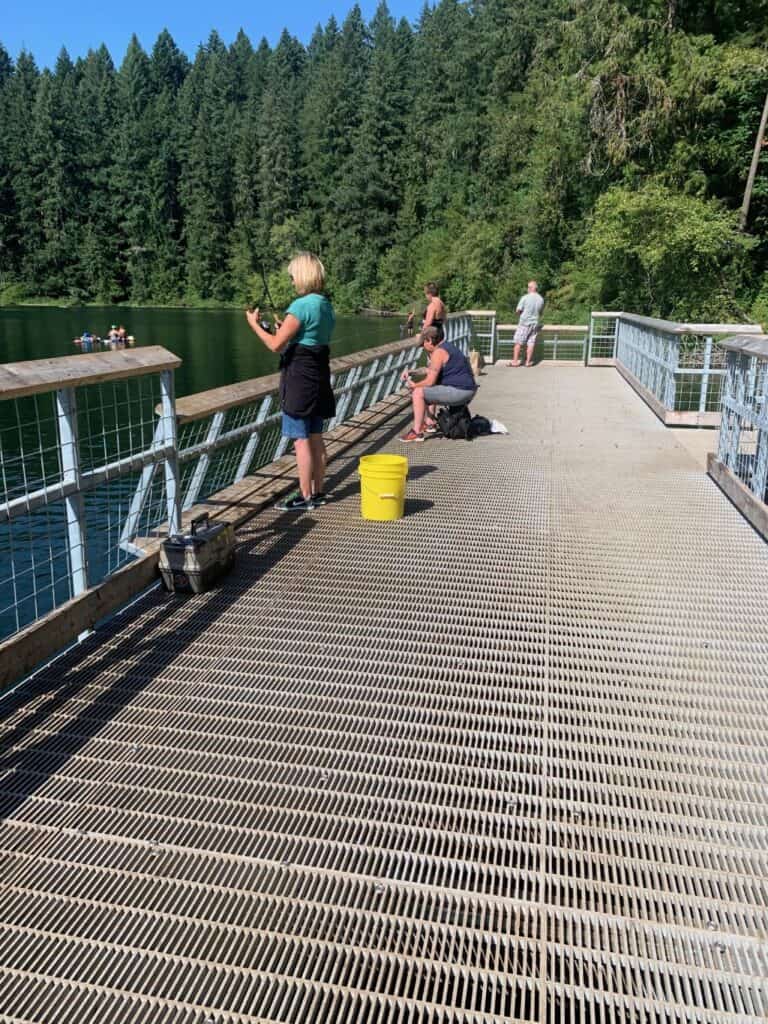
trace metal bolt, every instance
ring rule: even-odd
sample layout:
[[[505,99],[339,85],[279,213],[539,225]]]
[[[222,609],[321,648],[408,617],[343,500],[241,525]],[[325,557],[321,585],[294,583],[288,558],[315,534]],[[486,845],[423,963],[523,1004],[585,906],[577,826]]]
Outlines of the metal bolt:
[[[383,893],[385,889],[384,883],[378,882],[374,884],[374,888],[377,893]]]

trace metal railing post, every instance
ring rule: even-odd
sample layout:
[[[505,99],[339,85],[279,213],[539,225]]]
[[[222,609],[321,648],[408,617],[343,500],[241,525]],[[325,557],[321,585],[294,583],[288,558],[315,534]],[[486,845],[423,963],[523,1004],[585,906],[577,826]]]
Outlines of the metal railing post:
[[[385,359],[383,368],[380,372],[378,378],[370,403],[372,406],[377,404],[381,397],[382,391],[388,376],[388,372],[392,364],[394,356],[391,352]]]
[[[706,412],[710,376],[713,340],[712,336],[706,336],[701,381],[701,390],[699,404],[699,412],[702,413]]]
[[[203,484],[211,462],[210,454],[206,451],[199,456],[195,469],[183,499],[182,509],[186,510],[192,507],[197,501],[198,496]],[[217,441],[222,431],[225,420],[225,412],[221,411],[214,414],[204,444],[213,444]]]
[[[259,442],[261,434],[261,430],[256,430],[249,439],[247,443],[234,477],[234,482],[240,482],[247,474],[251,463],[255,455]],[[267,417],[273,400],[271,395],[267,395],[263,400],[259,408],[255,422],[255,426],[259,427],[263,424]]]
[[[162,410],[161,415],[164,445],[166,449],[165,468],[166,500],[168,528],[169,535],[179,533],[181,528],[181,511],[179,477],[177,428],[175,404],[174,375],[172,370],[163,370],[160,375],[161,404]]]
[[[588,366],[591,359],[592,343],[594,324],[594,313],[590,312],[590,317],[587,337],[585,340],[583,358],[584,366]]]
[[[490,360],[491,364],[494,364],[496,360],[497,338],[496,334],[497,330],[497,311],[494,310],[491,319],[491,323],[490,330],[491,334],[490,343]]]
[[[368,396],[373,385],[373,380],[378,370],[381,360],[377,358],[373,364],[368,375],[368,379],[362,385],[359,396],[352,413],[353,417],[357,416],[365,406]]]
[[[768,402],[768,371],[763,363],[762,370],[762,393],[758,396],[758,386],[756,380],[753,395],[753,407],[762,424],[758,429],[755,456],[755,463],[752,484],[752,491],[761,502],[766,503],[768,483],[768,430],[765,425],[765,415]],[[758,360],[754,359],[756,377],[758,372]]]
[[[84,592],[88,586],[87,544],[84,501],[81,489],[76,397],[75,388],[63,388],[56,391],[59,446],[63,484],[75,484],[76,490],[65,497],[69,562],[72,597]]]

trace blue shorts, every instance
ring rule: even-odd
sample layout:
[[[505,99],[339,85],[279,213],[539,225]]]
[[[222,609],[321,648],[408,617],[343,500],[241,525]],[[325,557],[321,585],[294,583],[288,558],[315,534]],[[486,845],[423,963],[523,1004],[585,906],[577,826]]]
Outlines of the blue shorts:
[[[306,439],[312,434],[322,434],[324,426],[324,421],[322,417],[318,416],[295,417],[283,412],[282,417],[282,433],[283,437],[293,440],[300,439]]]

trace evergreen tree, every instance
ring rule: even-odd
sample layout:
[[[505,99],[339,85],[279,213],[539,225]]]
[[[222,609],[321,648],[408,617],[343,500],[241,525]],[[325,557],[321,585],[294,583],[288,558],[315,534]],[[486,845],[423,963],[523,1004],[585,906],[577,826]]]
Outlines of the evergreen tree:
[[[180,97],[182,121],[186,127],[182,139],[182,163],[180,183],[186,251],[187,290],[190,298],[224,300],[231,297],[228,263],[232,217],[233,167],[233,141],[236,136],[233,101],[233,78],[228,52],[218,34],[213,32],[205,47],[201,48]]]
[[[120,254],[121,246],[118,197],[114,184],[118,163],[115,150],[116,94],[115,69],[106,47],[102,46],[98,51],[90,51],[80,67],[75,110],[78,154],[80,161],[80,181],[81,207],[84,223],[77,277],[82,284],[83,294],[90,299],[109,303],[121,297],[120,272]]]
[[[284,31],[271,57],[267,82],[262,98],[260,124],[263,133],[259,153],[259,220],[258,237],[259,243],[268,259],[272,249],[272,230],[296,213],[300,200],[300,149],[296,127],[301,97],[301,77],[305,55],[300,43]]]
[[[619,292],[597,248],[626,217],[628,250],[649,261],[641,232],[652,231],[661,267],[681,238],[689,238],[723,285],[718,300],[768,316],[768,148],[759,163],[746,246],[736,246],[730,231],[717,232],[740,204],[768,79],[768,0],[482,0],[442,0],[425,6],[415,26],[394,22],[383,2],[367,26],[356,4],[344,20],[316,28],[306,48],[285,31],[273,52],[264,39],[255,49],[242,29],[228,46],[214,32],[191,64],[164,30],[148,57],[134,36],[117,73],[104,46],[73,63],[63,52],[54,69],[40,74],[30,54],[0,51],[0,291],[6,302],[23,292],[94,300],[236,302],[258,298],[262,267],[284,286],[279,270],[295,248],[312,248],[326,261],[337,305],[413,303],[427,278],[440,278],[449,304],[506,304],[531,273],[564,305]],[[657,226],[686,210],[702,229],[665,236]],[[702,303],[694,281],[657,307]],[[650,303],[648,292],[635,288],[638,302]]]

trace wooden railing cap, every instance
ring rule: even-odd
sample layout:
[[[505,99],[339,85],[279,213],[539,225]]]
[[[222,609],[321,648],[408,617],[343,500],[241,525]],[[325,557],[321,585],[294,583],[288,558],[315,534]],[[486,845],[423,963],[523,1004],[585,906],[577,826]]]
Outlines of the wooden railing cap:
[[[0,399],[17,398],[61,389],[124,379],[177,368],[182,362],[179,357],[160,346],[149,346],[135,349],[100,352],[0,364]]]
[[[720,343],[721,347],[727,350],[741,353],[747,355],[754,356],[763,361],[768,361],[768,335],[763,334],[761,335],[737,335],[725,338]]]
[[[588,331],[588,325],[541,324],[540,331],[551,331],[556,330],[562,332],[582,333]],[[497,324],[497,330],[516,330],[519,324],[513,323],[508,324]]]
[[[667,333],[680,335],[687,334],[718,336],[724,336],[731,335],[737,332],[743,334],[762,334],[762,326],[758,324],[695,323],[691,322],[678,322],[623,312],[618,315],[623,321],[647,327]]]
[[[177,399],[176,404],[177,421],[181,424],[210,416],[217,412],[222,411],[241,405],[252,403],[279,389],[279,374],[272,374],[204,391]],[[413,336],[402,340],[332,359],[330,365],[331,373],[339,373],[418,345],[418,336]]]

